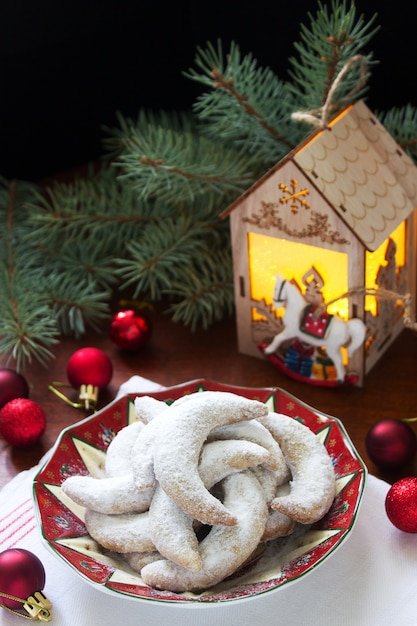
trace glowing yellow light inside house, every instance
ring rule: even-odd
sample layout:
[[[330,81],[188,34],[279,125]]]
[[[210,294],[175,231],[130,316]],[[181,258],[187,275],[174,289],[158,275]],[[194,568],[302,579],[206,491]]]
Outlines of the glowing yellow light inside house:
[[[406,266],[406,223],[402,222],[375,252],[366,252],[366,288],[378,288],[377,279],[381,267],[386,267],[389,262],[386,258],[388,248],[389,240],[393,240],[396,246],[395,258],[390,261],[393,270]],[[372,296],[366,296],[365,303],[365,309],[375,315],[378,313],[378,306],[377,299]],[[395,290],[395,285],[391,285],[387,287]]]
[[[255,300],[264,300],[268,306],[272,304],[276,273],[279,273],[289,280],[295,279],[303,293],[305,288],[302,281],[304,275],[314,266],[324,281],[322,292],[325,303],[339,297],[348,291],[348,256],[343,253],[301,243],[254,233],[248,233],[249,263],[251,298]],[[328,313],[338,313],[343,319],[348,319],[348,303],[346,299],[341,299],[328,307]]]

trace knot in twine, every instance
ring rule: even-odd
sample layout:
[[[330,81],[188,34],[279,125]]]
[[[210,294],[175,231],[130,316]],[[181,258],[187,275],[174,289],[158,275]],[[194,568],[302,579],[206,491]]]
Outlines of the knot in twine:
[[[350,58],[344,65],[334,80],[328,92],[324,105],[320,108],[308,111],[299,111],[292,113],[291,117],[296,121],[301,121],[306,122],[319,129],[325,129],[328,125],[333,106],[333,98],[336,91],[353,65],[357,63],[362,63],[363,56],[358,54]],[[354,95],[362,86],[366,72],[366,65],[362,64],[361,77],[357,84],[346,97],[351,99]]]

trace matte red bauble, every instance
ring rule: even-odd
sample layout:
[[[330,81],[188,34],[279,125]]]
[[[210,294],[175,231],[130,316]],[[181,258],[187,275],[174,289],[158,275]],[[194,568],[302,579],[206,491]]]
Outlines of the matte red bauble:
[[[106,353],[99,349],[92,347],[86,347],[75,352],[70,358],[67,364],[67,376],[70,383],[75,389],[83,385],[91,385],[95,387],[102,388],[106,387],[113,375],[113,368],[111,360]]]
[[[136,351],[143,347],[150,339],[152,332],[152,325],[150,320],[146,313],[131,309],[125,309],[117,312],[113,317],[110,328],[110,338],[116,346],[125,351]]]
[[[46,428],[46,417],[42,408],[35,402],[26,398],[15,398],[4,405],[0,410],[0,433],[7,442],[13,446],[20,447],[26,447],[36,443],[43,434]]]
[[[391,486],[386,496],[385,505],[387,515],[390,521],[399,529],[405,532],[412,533],[417,533],[417,477],[408,477],[398,481]]]
[[[5,368],[0,370],[0,408],[4,406],[8,402],[16,398],[27,398],[29,395],[29,388],[27,382],[24,377],[12,369]]]
[[[377,465],[387,469],[401,467],[411,461],[417,450],[417,439],[415,434],[411,427],[406,423],[397,419],[385,419],[378,422],[368,431],[365,442],[366,451],[370,459]]]
[[[45,583],[45,570],[39,558],[28,550],[17,548],[6,550],[0,554],[0,592],[19,598],[26,601],[34,592],[43,590]],[[0,603],[11,609],[21,609],[23,605],[19,602],[4,597],[0,595]]]

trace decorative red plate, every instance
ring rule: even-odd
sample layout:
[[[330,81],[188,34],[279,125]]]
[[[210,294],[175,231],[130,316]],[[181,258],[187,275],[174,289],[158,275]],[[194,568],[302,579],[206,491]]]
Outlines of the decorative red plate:
[[[76,474],[90,474],[98,477],[103,475],[104,458],[108,445],[119,430],[135,420],[134,400],[140,393],[127,395],[116,400],[98,412],[63,431],[59,437],[49,458],[34,480],[33,491],[35,507],[42,536],[48,548],[59,558],[97,588],[112,594],[123,595],[145,601],[163,603],[204,605],[208,603],[241,600],[280,589],[301,579],[334,553],[352,531],[363,493],[367,470],[352,444],[343,426],[339,420],[316,411],[281,389],[237,387],[199,379],[161,391],[145,394],[169,402],[191,392],[208,390],[227,391],[265,402],[273,411],[284,414],[305,424],[321,439],[333,461],[336,475],[337,493],[331,509],[324,518],[312,526],[303,528],[289,537],[280,539],[261,547],[250,563],[222,583],[200,594],[187,593],[181,595],[156,590],[145,585],[138,574],[131,570],[127,563],[102,550],[87,533],[83,520],[84,510],[63,494],[61,484],[69,476]]]

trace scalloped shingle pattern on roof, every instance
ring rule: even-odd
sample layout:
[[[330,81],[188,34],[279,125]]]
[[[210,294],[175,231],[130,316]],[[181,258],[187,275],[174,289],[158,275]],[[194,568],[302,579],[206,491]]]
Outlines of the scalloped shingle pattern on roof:
[[[320,132],[299,151],[294,154],[294,160],[322,193],[349,227],[369,250],[376,250],[401,222],[409,216],[417,206],[417,169],[414,164],[363,102],[358,102],[352,108],[332,122],[329,129]]]

